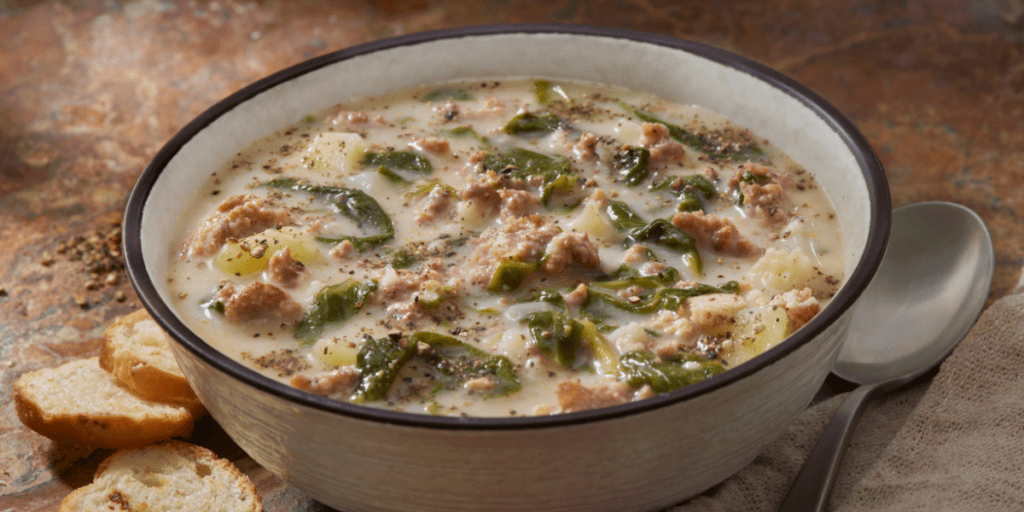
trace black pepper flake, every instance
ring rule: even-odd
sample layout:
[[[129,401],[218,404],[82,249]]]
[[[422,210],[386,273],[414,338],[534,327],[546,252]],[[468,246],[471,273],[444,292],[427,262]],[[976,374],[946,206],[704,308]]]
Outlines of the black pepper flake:
[[[96,291],[108,286],[115,286],[127,281],[124,263],[121,252],[122,234],[120,222],[114,222],[107,226],[98,228],[81,235],[76,235],[59,242],[55,249],[57,254],[68,261],[79,263],[83,266],[88,278],[83,287],[83,291]],[[81,307],[88,308],[88,299],[84,296],[75,296],[75,302]],[[48,253],[44,253],[41,262],[44,266],[52,265],[54,261]],[[128,297],[121,292],[113,297],[121,303]]]

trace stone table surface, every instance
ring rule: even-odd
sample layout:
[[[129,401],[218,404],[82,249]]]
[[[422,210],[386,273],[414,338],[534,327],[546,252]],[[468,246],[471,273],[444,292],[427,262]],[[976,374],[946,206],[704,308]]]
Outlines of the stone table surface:
[[[926,200],[945,200],[964,204],[979,213],[992,232],[998,258],[990,301],[1016,288],[1024,259],[1024,131],[1024,0],[891,2],[859,0],[697,2],[646,0],[457,1],[421,0],[284,1],[86,0],[48,1],[0,0],[0,512],[53,510],[68,491],[89,482],[98,463],[111,452],[55,444],[20,425],[11,398],[12,383],[23,373],[96,353],[103,329],[113,318],[139,308],[117,252],[119,220],[134,181],[161,145],[200,111],[249,82],[306,59],[363,42],[424,30],[488,23],[549,22],[600,25],[648,31],[694,40],[732,51],[779,70],[812,88],[852,119],[870,141],[886,169],[895,206]],[[256,483],[268,511],[327,510],[265,471],[233,444],[211,419],[199,423],[193,440],[234,461]]]

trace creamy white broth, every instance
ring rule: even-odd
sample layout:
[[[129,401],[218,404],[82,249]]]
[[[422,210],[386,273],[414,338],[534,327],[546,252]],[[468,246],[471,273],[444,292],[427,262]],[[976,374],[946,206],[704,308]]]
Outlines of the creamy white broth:
[[[317,112],[249,147],[215,169],[179,225],[170,279],[178,310],[186,322],[217,349],[271,377],[318,394],[378,407],[431,414],[489,416],[546,414],[586,409],[654,396],[661,384],[637,378],[632,368],[676,368],[698,380],[741,363],[778,342],[828,302],[842,278],[841,239],[833,208],[808,171],[757,136],[700,107],[674,104],[643,93],[597,85],[524,79],[447,84],[355,101]],[[347,282],[365,285],[356,313],[311,335],[306,331],[320,290]],[[669,241],[643,241],[638,249],[623,241],[641,228],[615,226],[608,206],[624,204],[646,224],[659,218],[695,239],[694,248],[672,248]],[[315,186],[357,190],[374,199],[393,226],[394,236],[381,243],[382,225],[365,216],[361,225],[337,212],[331,201],[339,197]],[[527,176],[484,157],[511,154],[515,147],[569,161],[563,180]],[[380,399],[367,400],[367,388],[382,389],[356,357],[371,348],[405,350],[408,358]],[[718,288],[646,314],[627,311],[673,289],[695,290],[698,284]],[[368,163],[368,153],[407,152],[432,166],[430,173]],[[647,174],[630,187],[614,160],[631,149],[648,154]],[[526,245],[534,252],[518,261],[523,280],[494,278],[493,264],[510,250]],[[526,111],[559,125],[550,132],[506,133],[506,124]],[[550,335],[530,319],[553,317],[580,343],[538,344],[537,336]],[[454,350],[478,363],[456,371],[461,379],[439,378],[440,354]],[[498,232],[535,239],[484,252]],[[698,136],[707,152],[673,138],[666,124]],[[706,216],[679,212],[679,190],[686,190]],[[678,179],[700,175],[715,191],[711,197]],[[623,264],[634,286],[615,289],[608,283]],[[283,245],[288,247],[292,262],[263,269]],[[544,290],[566,302],[533,300]],[[424,101],[439,89],[456,98]],[[698,253],[702,272],[684,255]],[[665,124],[644,121],[640,115],[653,115]],[[234,199],[237,211],[221,206]],[[540,105],[538,89],[549,101]]]

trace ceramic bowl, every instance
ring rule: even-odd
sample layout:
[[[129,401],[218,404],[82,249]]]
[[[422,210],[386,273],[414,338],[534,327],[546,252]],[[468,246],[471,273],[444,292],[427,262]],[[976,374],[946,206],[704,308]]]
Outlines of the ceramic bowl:
[[[777,72],[724,50],[667,37],[595,27],[519,25],[464,28],[411,35],[369,43],[314,58],[255,82],[214,105],[174,136],[145,169],[129,200],[124,223],[125,254],[131,278],[146,308],[174,338],[173,351],[186,376],[213,417],[250,456],[283,480],[329,506],[348,512],[377,510],[426,511],[610,511],[653,510],[679,503],[717,484],[747,465],[806,408],[828,373],[847,332],[851,308],[879,266],[889,233],[890,201],[883,170],[863,136],[838,111],[808,89]],[[175,253],[171,234],[189,195],[210,173],[247,144],[310,113],[350,98],[459,78],[530,76],[598,82],[648,91],[673,101],[707,107],[766,138],[813,171],[836,205],[846,249],[845,285],[823,311],[790,338],[754,359],[711,379],[643,401],[584,412],[543,417],[493,418],[436,417],[371,409],[312,395],[267,378],[220,354],[190,330],[170,306],[167,265]]]

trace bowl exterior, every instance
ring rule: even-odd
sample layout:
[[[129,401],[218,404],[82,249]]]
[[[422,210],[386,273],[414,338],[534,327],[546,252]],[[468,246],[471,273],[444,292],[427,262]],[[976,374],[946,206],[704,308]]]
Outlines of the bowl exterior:
[[[343,511],[493,511],[528,510],[539,512],[657,510],[681,502],[717,484],[747,465],[802,412],[828,373],[844,338],[850,316],[846,314],[815,339],[756,373],[688,401],[608,420],[540,429],[478,430],[419,428],[346,417],[302,405],[261,390],[224,373],[178,345],[174,349],[184,371],[210,413],[243,449],[271,472],[325,504]]]
[[[528,26],[482,27],[409,36],[369,44],[313,59],[245,87],[192,121],[159,152],[134,189],[125,217],[125,253],[129,274],[146,307],[175,340],[172,347],[182,369],[211,414],[247,453],[282,479],[339,510],[652,510],[672,505],[717,484],[749,463],[801,413],[824,380],[845,337],[852,305],[878,267],[888,234],[890,204],[884,174],[869,147],[849,122],[817,96],[775,72],[721,50],[658,36],[595,27]],[[237,149],[316,110],[350,98],[458,78],[532,76],[592,81],[645,90],[675,101],[703,105],[765,137],[812,170],[835,204],[847,247],[846,284],[817,317],[777,347],[717,377],[644,401],[598,410],[544,418],[484,419],[438,418],[372,410],[311,395],[264,377],[217,352],[187,327],[170,306],[166,267],[175,253],[170,240],[184,203],[181,192],[210,177],[210,162],[225,162]]]

